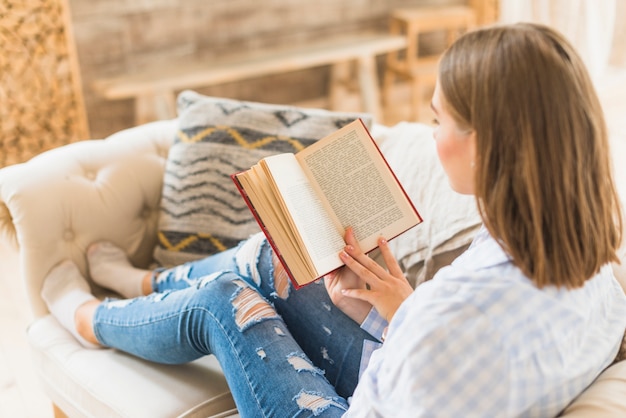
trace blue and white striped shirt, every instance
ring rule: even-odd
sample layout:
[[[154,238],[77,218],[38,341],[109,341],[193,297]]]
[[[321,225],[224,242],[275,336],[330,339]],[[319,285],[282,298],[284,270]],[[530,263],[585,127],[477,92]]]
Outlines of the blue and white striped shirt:
[[[616,354],[626,326],[626,296],[607,265],[580,289],[570,290],[548,287],[539,290],[517,267],[483,227],[470,248],[450,265],[440,270],[433,279],[419,286],[401,306],[391,322],[385,343],[372,353],[353,397],[346,417],[544,417],[557,415],[611,363]],[[377,323],[372,335],[379,336],[384,324],[377,320],[374,311],[363,326],[367,329]]]

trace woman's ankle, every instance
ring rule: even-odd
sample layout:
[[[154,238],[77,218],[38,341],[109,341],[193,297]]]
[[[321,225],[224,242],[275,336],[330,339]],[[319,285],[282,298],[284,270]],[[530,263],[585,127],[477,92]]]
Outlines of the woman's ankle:
[[[153,287],[153,272],[149,272],[144,275],[144,276],[142,280],[141,289],[144,296],[148,295],[154,292]]]
[[[75,323],[77,332],[83,339],[92,344],[101,345],[95,336],[93,324],[93,319],[96,308],[101,304],[100,300],[94,299],[83,304],[75,311]]]

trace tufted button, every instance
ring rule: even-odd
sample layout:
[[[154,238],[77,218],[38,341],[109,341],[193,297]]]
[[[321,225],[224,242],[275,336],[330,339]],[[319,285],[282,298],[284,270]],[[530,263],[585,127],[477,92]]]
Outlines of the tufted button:
[[[12,218],[11,214],[7,206],[2,202],[0,202],[0,221],[1,223],[12,224],[13,219]]]
[[[94,180],[96,177],[96,173],[93,171],[89,171],[85,173],[85,177],[90,180]]]
[[[151,213],[152,212],[150,208],[146,207],[141,211],[140,217],[144,219],[148,219],[150,217]]]
[[[66,229],[63,235],[63,239],[66,241],[72,241],[75,237],[75,233],[70,229]]]
[[[19,248],[17,240],[17,236],[12,216],[8,208],[4,203],[5,202],[0,202],[0,239],[8,243],[15,249]]]

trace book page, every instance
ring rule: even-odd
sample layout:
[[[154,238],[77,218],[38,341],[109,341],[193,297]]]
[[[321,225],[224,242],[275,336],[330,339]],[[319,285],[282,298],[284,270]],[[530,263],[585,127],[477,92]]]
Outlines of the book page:
[[[286,212],[290,214],[294,224],[293,229],[298,231],[305,247],[317,271],[316,277],[339,267],[343,264],[338,256],[345,244],[343,238],[343,232],[332,220],[319,197],[315,192],[303,170],[295,158],[283,155],[266,157],[263,162],[268,168],[276,187],[281,193],[282,199],[285,205]]]
[[[299,152],[296,156],[326,207],[330,208],[336,228],[341,231],[350,226],[354,228],[355,236],[363,250],[367,252],[377,247],[377,239],[381,236],[390,239],[419,223],[421,219],[406,195],[361,121],[355,121],[335,133],[332,137],[316,143]]]

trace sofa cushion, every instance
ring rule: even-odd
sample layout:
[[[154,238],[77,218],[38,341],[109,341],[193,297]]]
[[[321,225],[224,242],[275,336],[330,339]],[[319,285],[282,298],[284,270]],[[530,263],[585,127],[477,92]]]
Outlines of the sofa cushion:
[[[184,365],[161,365],[142,360],[114,349],[85,349],[51,316],[45,316],[35,321],[28,329],[28,339],[32,348],[33,364],[50,399],[69,416],[164,417],[196,417],[229,416],[236,413],[235,405],[220,367],[214,356],[208,356]]]
[[[613,365],[607,369],[576,399],[572,403],[564,412],[562,416],[569,418],[608,418],[624,416],[626,409],[626,361],[622,361]]]
[[[241,240],[258,231],[257,224],[230,178],[231,174],[248,168],[262,158],[272,154],[297,151],[359,117],[370,127],[373,119],[367,114],[338,112],[281,105],[265,104],[209,97],[190,91],[184,91],[178,97],[179,127],[176,139],[170,149],[166,167],[159,219],[158,243],[154,254],[157,262],[164,266],[176,265],[212,254],[234,246]]]

